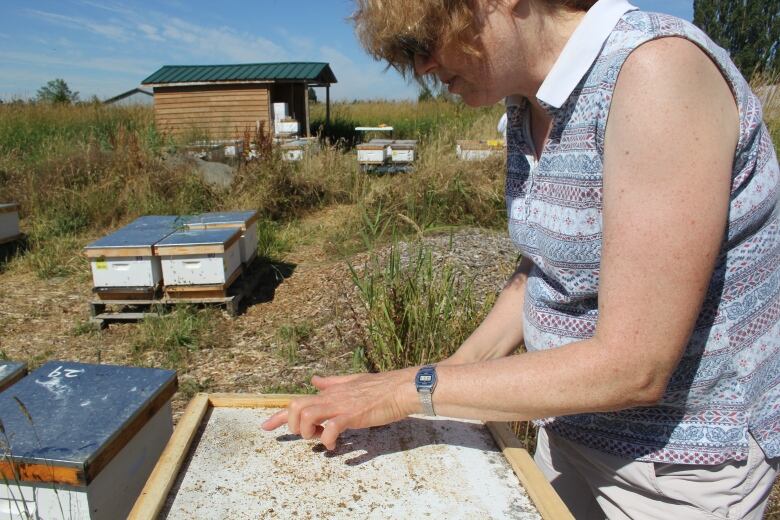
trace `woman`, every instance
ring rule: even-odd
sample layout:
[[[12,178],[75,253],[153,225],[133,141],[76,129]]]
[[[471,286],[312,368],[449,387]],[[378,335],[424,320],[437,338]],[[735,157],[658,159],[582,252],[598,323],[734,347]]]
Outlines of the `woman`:
[[[418,412],[495,421],[542,419],[536,461],[577,518],[727,518],[760,518],[777,471],[780,452],[780,229],[778,218],[779,171],[775,151],[761,117],[760,105],[726,54],[694,26],[670,16],[641,12],[623,0],[360,0],[355,19],[360,39],[369,52],[403,71],[436,77],[471,106],[491,105],[505,98],[509,117],[506,195],[510,234],[525,258],[486,319],[453,356],[433,368],[414,368],[378,374],[312,379],[320,394],[297,400],[263,426],[270,430],[284,423],[306,439],[317,435],[330,450],[344,430],[385,424]],[[513,355],[522,342],[530,353]]]

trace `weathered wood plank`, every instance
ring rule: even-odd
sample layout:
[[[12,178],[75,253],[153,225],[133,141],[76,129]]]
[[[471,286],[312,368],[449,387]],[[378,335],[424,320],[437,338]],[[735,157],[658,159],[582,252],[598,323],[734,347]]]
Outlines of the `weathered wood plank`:
[[[536,507],[545,520],[574,520],[574,518],[559,496],[546,479],[527,451],[516,437],[507,423],[488,422],[486,425],[512,467]]]
[[[200,425],[209,407],[209,399],[207,394],[198,394],[189,403],[173,434],[129,515],[128,518],[134,520],[154,520],[160,512],[167,496],[174,483]]]

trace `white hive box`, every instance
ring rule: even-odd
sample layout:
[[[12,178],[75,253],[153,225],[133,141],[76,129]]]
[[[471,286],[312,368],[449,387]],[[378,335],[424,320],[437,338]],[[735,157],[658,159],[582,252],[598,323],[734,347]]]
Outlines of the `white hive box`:
[[[301,161],[306,154],[319,149],[318,143],[313,139],[298,139],[284,143],[280,146],[282,153],[282,160],[293,162]]]
[[[416,152],[417,140],[395,140],[391,146],[391,161],[394,163],[399,163],[406,164],[414,162],[416,158]]]
[[[492,145],[487,142],[471,140],[459,140],[456,144],[456,154],[458,159],[466,161],[476,161],[483,160],[497,153],[500,149],[500,145],[496,144]]]
[[[162,273],[160,259],[154,256],[153,246],[174,231],[182,222],[178,216],[145,216],[113,233],[87,246],[84,251],[90,262],[93,278],[93,285],[99,295],[108,292],[122,292],[126,290],[141,291],[153,291],[162,283]]]
[[[258,427],[265,419],[289,403],[289,396],[258,396],[235,394],[202,394],[191,400],[168,446],[128,518],[133,519],[163,517],[169,520],[227,518],[313,518],[364,519],[417,518],[423,516],[451,519],[572,519],[571,515],[505,423],[486,425],[475,421],[413,417],[385,427],[347,431],[341,436],[337,449],[329,453],[315,440],[303,440],[284,428],[268,433]]]
[[[173,233],[155,245],[155,254],[161,258],[163,280],[167,291],[180,287],[191,287],[218,286],[226,288],[241,274],[240,229],[235,227],[210,229],[190,229]]]
[[[241,230],[239,246],[241,254],[241,262],[245,265],[249,265],[255,258],[258,244],[257,227],[258,215],[257,211],[241,211],[237,212],[222,212],[206,213],[188,218],[185,227],[190,230],[201,229],[223,229],[236,228]]]
[[[284,119],[288,118],[288,104],[283,102],[278,102],[272,104],[273,110],[274,121],[280,121]]]
[[[283,119],[275,122],[275,135],[294,135],[298,134],[299,130],[299,124],[297,120],[291,119]]]
[[[1,392],[11,386],[22,378],[27,374],[27,367],[26,363],[5,361],[5,362],[0,363],[0,392]]]
[[[389,157],[389,145],[381,143],[377,144],[370,142],[371,143],[359,144],[356,146],[358,163],[362,165],[384,165]]]
[[[19,215],[18,214],[19,206],[14,203],[2,203],[0,206],[0,244],[12,241],[20,237]]]
[[[112,520],[126,517],[158,460],[172,432],[171,398],[176,390],[176,374],[172,371],[51,361],[0,394],[0,411],[8,444],[0,465],[3,480],[0,484],[0,518],[26,518],[56,520]]]

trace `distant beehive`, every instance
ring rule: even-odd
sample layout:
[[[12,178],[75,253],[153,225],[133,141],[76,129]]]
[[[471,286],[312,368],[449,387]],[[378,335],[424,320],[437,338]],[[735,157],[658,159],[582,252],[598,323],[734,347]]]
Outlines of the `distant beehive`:
[[[399,163],[404,164],[413,163],[416,158],[416,152],[417,140],[396,140],[391,143],[391,159],[393,163]]]
[[[297,139],[282,144],[280,147],[282,151],[282,159],[285,161],[294,162],[301,161],[308,152],[318,151],[319,147],[316,140],[312,139]]]
[[[18,214],[19,208],[18,204],[12,203],[0,204],[0,244],[15,240],[20,236],[19,216]]]
[[[357,159],[359,164],[364,165],[373,165],[377,166],[384,165],[390,155],[389,145],[385,144],[379,144],[372,142],[357,145]]]
[[[470,140],[458,140],[456,143],[456,154],[458,159],[468,161],[483,160],[502,151],[503,149],[503,141],[497,140],[482,141]]]

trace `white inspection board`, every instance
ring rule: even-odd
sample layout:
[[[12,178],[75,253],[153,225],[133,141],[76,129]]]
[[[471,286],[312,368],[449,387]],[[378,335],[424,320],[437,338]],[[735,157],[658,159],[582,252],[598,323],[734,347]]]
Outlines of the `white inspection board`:
[[[277,409],[213,408],[204,420],[200,436],[170,493],[161,518],[175,519],[252,518],[413,518],[480,519],[491,518],[536,519],[541,517],[485,426],[477,422],[438,418],[414,417],[385,427],[345,432],[335,452],[328,452],[315,440],[303,440],[282,428],[272,432],[264,432],[259,425]]]

